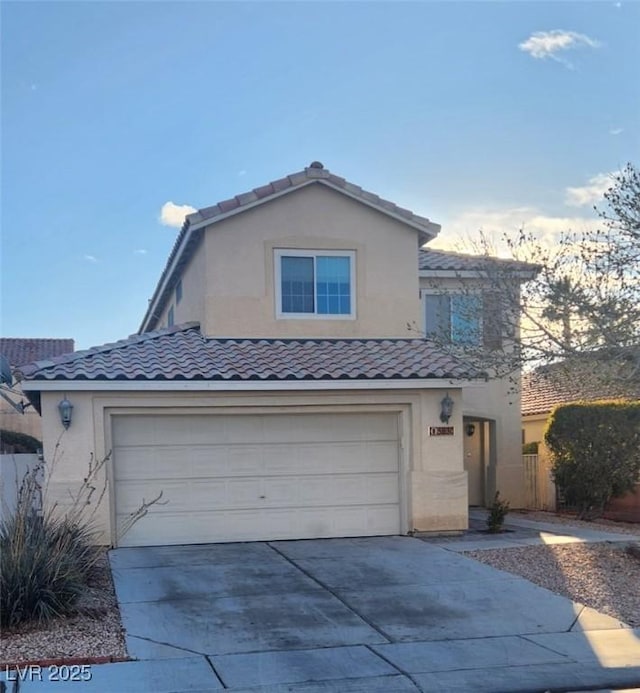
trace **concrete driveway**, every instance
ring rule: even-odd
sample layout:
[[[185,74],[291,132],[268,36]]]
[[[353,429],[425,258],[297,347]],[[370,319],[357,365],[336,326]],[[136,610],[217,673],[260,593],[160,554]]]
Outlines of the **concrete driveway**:
[[[141,661],[105,666],[103,686],[116,686],[117,690],[198,691],[219,689],[277,691],[525,691],[639,684],[640,676],[640,635],[617,621],[522,580],[437,546],[409,537],[374,538],[120,549],[110,554],[130,654]]]

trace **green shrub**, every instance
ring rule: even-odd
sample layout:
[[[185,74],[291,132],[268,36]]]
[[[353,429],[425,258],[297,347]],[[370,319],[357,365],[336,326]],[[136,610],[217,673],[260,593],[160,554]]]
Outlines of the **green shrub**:
[[[539,445],[539,441],[535,441],[523,444],[522,451],[523,455],[533,455],[538,454]]]
[[[87,523],[71,520],[72,516],[47,511],[43,514],[33,507],[40,489],[35,468],[25,476],[19,490],[16,509],[0,523],[0,626],[13,627],[24,621],[43,621],[71,612],[75,603],[100,555],[100,548],[96,545],[96,535]]]
[[[490,507],[486,521],[489,533],[497,533],[502,531],[505,518],[508,513],[510,507],[509,502],[501,499],[498,491],[496,491],[493,502]]]
[[[42,447],[42,442],[36,438],[27,434],[4,429],[0,429],[0,452],[18,453],[37,453]]]
[[[594,519],[600,516],[609,500],[633,489],[640,473],[640,402],[609,401],[605,402],[577,403],[558,406],[550,416],[545,433],[545,441],[552,454],[552,471],[555,482],[568,504],[577,507],[579,519]]]

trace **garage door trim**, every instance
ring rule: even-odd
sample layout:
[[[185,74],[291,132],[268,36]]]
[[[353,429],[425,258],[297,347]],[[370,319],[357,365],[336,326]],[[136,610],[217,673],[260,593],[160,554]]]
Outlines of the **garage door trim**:
[[[397,462],[398,466],[397,479],[399,497],[398,508],[400,533],[406,533],[408,529],[409,505],[408,489],[409,485],[409,452],[407,443],[409,439],[410,421],[409,413],[410,405],[396,403],[332,405],[277,405],[260,407],[255,405],[219,406],[192,406],[182,407],[172,403],[165,406],[107,407],[103,409],[107,449],[113,450],[113,417],[144,415],[169,416],[209,415],[214,416],[272,415],[279,414],[297,415],[302,414],[377,414],[395,414],[398,418],[397,434],[398,440]],[[116,506],[116,483],[114,455],[108,460],[107,471],[109,482],[109,504],[112,545],[118,545]]]

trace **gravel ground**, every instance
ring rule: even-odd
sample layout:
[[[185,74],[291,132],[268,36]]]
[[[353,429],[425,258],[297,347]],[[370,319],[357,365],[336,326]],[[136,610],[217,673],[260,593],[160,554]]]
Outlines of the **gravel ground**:
[[[85,658],[112,657],[122,659],[127,657],[123,631],[109,567],[107,555],[105,551],[87,592],[80,600],[77,607],[78,614],[56,619],[45,625],[24,625],[12,630],[3,630],[0,639],[0,666],[21,662],[63,658]]]
[[[635,627],[640,626],[640,542],[632,541],[627,544],[570,544],[484,550],[465,552],[464,555],[496,568],[519,575],[542,587],[586,605]],[[625,550],[628,545],[637,547],[633,556]]]

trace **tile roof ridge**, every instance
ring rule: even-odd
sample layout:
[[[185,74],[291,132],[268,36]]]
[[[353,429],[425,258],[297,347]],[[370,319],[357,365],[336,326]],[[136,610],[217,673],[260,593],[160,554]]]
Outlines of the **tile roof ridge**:
[[[476,253],[453,251],[424,246],[419,249],[419,261],[425,256],[434,256],[442,258],[447,258],[458,259],[468,261],[480,261],[483,263],[504,266],[508,265],[518,270],[531,271],[539,271],[541,266],[532,262],[510,258],[505,258],[489,254],[488,252]],[[428,270],[433,268],[420,268]]]
[[[0,340],[5,341],[35,342],[50,341],[62,341],[60,342],[74,341],[74,338],[70,337],[61,338],[57,337],[19,337],[1,336]]]
[[[481,253],[476,253],[453,251],[436,248],[430,248],[426,246],[419,249],[419,252],[424,253],[440,255],[475,259],[476,258],[481,258],[501,260],[508,260],[508,258],[500,258],[485,252]]]
[[[199,322],[189,322],[139,334],[133,334],[123,339],[58,356],[56,356],[26,364],[19,369],[22,375],[29,375],[30,373],[69,363],[91,356],[106,353],[180,332],[184,332],[200,327]]]
[[[293,190],[313,182],[318,182],[351,194],[357,198],[393,213],[422,226],[433,226],[431,220],[397,204],[348,181],[344,178],[333,173],[319,162],[315,161],[302,170],[291,173],[262,185],[238,194],[198,210],[186,216],[184,228],[193,223],[199,223],[244,207],[253,203],[281,192]]]

